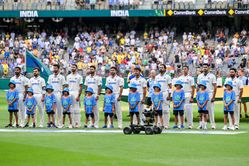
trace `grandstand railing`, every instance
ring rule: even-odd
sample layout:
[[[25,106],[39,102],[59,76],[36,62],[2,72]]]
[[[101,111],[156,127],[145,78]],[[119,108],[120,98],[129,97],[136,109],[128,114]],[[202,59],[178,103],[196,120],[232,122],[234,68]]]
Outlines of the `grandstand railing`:
[[[162,10],[162,9],[171,10],[180,10],[203,9],[227,9],[231,8],[236,9],[247,9],[249,5],[247,3],[239,2],[235,0],[211,0],[213,1],[205,0],[166,0],[168,1],[160,0],[124,0],[126,3],[110,3],[111,0],[61,0],[62,3],[58,3],[59,0],[51,0],[51,3],[49,3],[45,0],[0,0],[0,10],[134,10],[146,10],[150,9],[153,10],[157,9]]]

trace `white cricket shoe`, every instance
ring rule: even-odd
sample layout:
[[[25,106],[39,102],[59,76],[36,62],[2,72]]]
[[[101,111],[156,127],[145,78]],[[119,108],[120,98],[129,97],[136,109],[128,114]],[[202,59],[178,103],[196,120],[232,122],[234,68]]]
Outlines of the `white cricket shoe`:
[[[192,129],[193,127],[192,126],[188,126],[188,129]]]
[[[39,124],[39,128],[43,128],[43,127],[42,123],[40,126]]]
[[[215,125],[212,125],[211,127],[212,129],[216,129]]]
[[[230,128],[230,130],[235,130],[235,127],[232,125]]]
[[[235,129],[238,130],[239,130],[239,126],[237,125],[235,125]]]
[[[203,129],[205,130],[209,129],[207,127],[207,125],[204,125]]]
[[[71,124],[68,126],[71,130],[72,128],[72,126]]]
[[[228,130],[228,129],[227,125],[223,125],[225,126],[221,129],[224,130]]]

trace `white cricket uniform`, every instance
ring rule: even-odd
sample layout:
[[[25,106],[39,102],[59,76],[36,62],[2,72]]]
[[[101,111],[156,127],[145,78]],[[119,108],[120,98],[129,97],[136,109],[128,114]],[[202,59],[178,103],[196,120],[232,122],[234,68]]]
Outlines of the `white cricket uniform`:
[[[164,73],[163,75],[159,74],[157,75],[155,79],[157,83],[159,83],[161,86],[161,91],[163,94],[162,110],[163,112],[163,125],[165,128],[169,128],[170,116],[170,102],[171,101],[167,100],[168,95],[171,94],[172,90],[170,89],[169,85],[172,84],[172,80],[170,76],[168,74]]]
[[[192,86],[196,85],[194,83],[194,79],[193,77],[188,75],[187,76],[181,75],[183,76],[180,76],[178,80],[180,80],[182,83],[183,87],[182,89],[184,90],[185,96],[185,105],[184,105],[186,113],[188,126],[193,127],[193,106],[191,102],[190,104],[190,101],[192,93]]]
[[[106,86],[107,86],[111,85],[113,88],[113,92],[115,96],[115,109],[117,117],[118,123],[118,128],[122,128],[122,112],[120,104],[120,101],[117,100],[120,95],[123,95],[121,94],[120,93],[120,87],[124,87],[124,79],[116,75],[117,76],[112,77],[112,76],[107,77],[106,82]]]
[[[43,126],[44,124],[44,114],[43,107],[44,109],[44,104],[41,100],[44,93],[45,95],[45,90],[44,92],[45,86],[46,86],[45,81],[42,77],[38,76],[39,77],[32,77],[29,81],[29,87],[31,87],[33,89],[34,95],[35,100],[36,98],[37,106],[40,116],[40,126]],[[37,110],[35,116],[35,120],[37,123]]]
[[[25,106],[23,101],[25,93],[25,86],[28,86],[28,83],[29,79],[22,75],[18,76],[20,77],[13,76],[10,80],[15,82],[16,84],[16,89],[19,93],[18,107],[19,113],[18,111],[18,115],[20,122],[20,126],[24,126],[26,114]]]
[[[55,116],[57,116],[57,118],[56,125],[60,127],[62,124],[62,118],[63,114],[61,102],[61,96],[63,89],[63,85],[65,85],[65,77],[60,74],[57,75],[53,74],[49,76],[48,81],[47,83],[51,85],[52,85],[53,89],[54,89],[54,93],[56,102],[56,111],[57,109]]]
[[[210,100],[208,102],[207,107],[210,121],[212,128],[214,127],[215,129],[215,121],[214,106],[214,102],[211,102],[211,100],[213,96],[214,88],[213,84],[216,84],[216,80],[217,82],[215,75],[211,73],[206,74],[208,75],[203,75],[205,74],[203,73],[199,75],[197,79],[197,84],[201,83],[199,82],[201,81],[205,81],[207,86],[207,89],[206,87],[208,94],[209,92],[209,96]]]
[[[130,84],[133,83],[135,83],[137,86],[137,92],[141,93],[140,94],[140,100],[143,101],[141,100],[147,96],[144,96],[143,91],[144,93],[144,88],[148,87],[147,86],[147,83],[145,79],[144,78],[140,76],[141,77],[137,78],[135,77],[130,80]],[[144,107],[144,103],[143,105],[140,101],[139,112],[140,120],[140,124],[142,125],[144,124],[143,120],[144,116],[143,113]],[[136,123],[136,118],[134,118],[134,123]]]
[[[225,85],[227,81],[232,81],[233,83],[233,90],[235,91],[236,99],[235,103],[234,110],[235,126],[236,124],[239,128],[240,118],[240,103],[238,103],[239,95],[244,86],[243,85],[243,81],[238,78],[235,77],[234,79],[230,78],[226,78],[225,83]],[[232,122],[230,114],[227,116],[229,117],[230,127],[232,124]]]
[[[102,86],[102,78],[96,75],[93,76],[89,75],[88,75],[85,80],[85,81],[84,85],[88,87],[91,87],[93,90],[95,96],[99,95],[98,94],[98,87],[101,86]],[[95,125],[94,123],[95,128],[98,128],[99,126],[99,117],[98,102],[96,102],[96,106],[93,111],[94,115]]]
[[[83,83],[83,79],[82,76],[77,73],[75,74],[71,73],[71,74],[67,76],[66,81],[67,79],[68,86],[70,93],[70,95],[72,99],[72,124],[75,128],[76,125],[81,125],[81,121],[80,106],[80,101],[76,101],[76,99],[79,95],[80,85],[84,84]]]

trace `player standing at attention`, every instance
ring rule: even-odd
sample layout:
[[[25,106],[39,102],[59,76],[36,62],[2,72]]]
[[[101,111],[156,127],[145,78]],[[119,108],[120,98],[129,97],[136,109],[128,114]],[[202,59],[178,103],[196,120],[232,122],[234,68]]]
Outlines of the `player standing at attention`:
[[[6,129],[8,127],[12,128],[12,124],[13,114],[14,113],[16,125],[17,129],[19,127],[18,120],[18,105],[19,95],[17,90],[16,89],[16,83],[14,81],[10,81],[9,84],[9,88],[11,88],[7,91],[6,96],[7,101],[8,105],[9,119],[9,123],[6,127],[5,125]]]
[[[33,72],[34,76],[29,80],[29,87],[33,89],[34,98],[36,99],[38,109],[40,117],[40,122],[39,127],[42,128],[44,124],[44,110],[43,112],[44,104],[45,90],[46,86],[45,81],[41,76],[40,78],[40,69],[38,68],[34,68]],[[34,114],[35,118],[35,122],[37,122],[37,117],[36,113]]]
[[[90,66],[90,70],[89,72],[90,74],[86,77],[85,81],[85,85],[84,83],[86,90],[89,86],[90,87],[93,89],[95,100],[96,98],[96,106],[93,111],[94,115],[95,122],[94,127],[97,128],[99,127],[99,117],[98,102],[101,91],[102,82],[102,78],[98,76],[94,73],[96,73],[96,67],[94,66]]]
[[[248,84],[248,78],[244,76],[244,72],[243,69],[239,69],[241,70],[238,70],[238,77],[239,75],[238,79],[242,81],[243,86],[249,85]],[[242,104],[244,106],[245,118],[248,118],[249,117],[247,113],[247,106],[245,101],[241,102],[240,103],[240,118],[242,118]]]
[[[56,111],[57,121],[56,125],[60,128],[62,127],[62,118],[63,114],[61,102],[61,96],[63,88],[65,88],[65,78],[64,76],[60,74],[60,66],[58,64],[54,64],[53,67],[53,74],[49,76],[47,84],[52,85],[52,86],[54,90],[53,93],[55,97],[56,103]]]
[[[73,127],[78,128],[79,128],[80,124],[81,117],[80,110],[80,98],[82,91],[83,80],[82,76],[79,75],[77,71],[77,66],[76,64],[72,64],[71,69],[71,75],[70,73],[67,77],[67,80],[68,86],[72,100],[72,123]]]
[[[26,96],[27,92],[26,92],[28,87],[28,83],[29,79],[22,75],[21,74],[21,68],[17,66],[16,68],[15,66],[15,76],[13,76],[10,80],[10,81],[14,81],[16,85],[16,88],[15,88],[18,92],[19,96],[18,105],[18,116],[20,124],[20,127],[24,127],[25,123],[25,117],[26,113],[24,103]]]
[[[124,79],[117,75],[117,68],[114,66],[113,65],[110,69],[110,76],[107,77],[106,82],[106,86],[112,86],[113,88],[113,93],[115,96],[115,112],[117,116],[118,124],[118,128],[121,129],[122,127],[122,112],[121,108],[120,103],[122,96],[123,89],[124,85]]]
[[[201,81],[205,81],[206,82],[207,92],[208,90],[210,100],[208,102],[207,108],[210,121],[211,125],[211,128],[214,129],[216,128],[215,122],[214,105],[216,93],[217,88],[216,85],[216,78],[214,74],[213,74],[209,71],[210,69],[208,64],[203,64],[203,73],[200,74],[197,79],[197,83],[198,85]]]
[[[179,79],[178,80],[182,82],[183,89],[185,94],[185,104],[184,108],[186,115],[188,126],[189,129],[192,129],[193,125],[193,104],[192,106],[193,101],[195,88],[194,79],[193,77],[189,75],[189,68],[188,66],[184,66],[183,69],[183,75],[179,77]]]
[[[170,104],[172,89],[171,91],[172,87],[171,81],[172,82],[171,78],[166,72],[166,66],[163,64],[162,63],[159,67],[159,72],[160,72],[156,77],[156,82],[160,84],[161,86],[161,91],[163,94],[163,101],[162,105],[163,113],[163,125],[165,129],[167,129],[169,128],[170,114]]]
[[[137,90],[137,91],[140,95],[140,102],[139,111],[140,123],[142,126],[144,122],[143,121],[143,116],[142,112],[144,111],[144,106],[146,95],[146,90],[147,84],[146,86],[146,81],[141,75],[141,70],[140,66],[136,65],[134,71],[135,77],[130,80],[130,84],[136,84]]]

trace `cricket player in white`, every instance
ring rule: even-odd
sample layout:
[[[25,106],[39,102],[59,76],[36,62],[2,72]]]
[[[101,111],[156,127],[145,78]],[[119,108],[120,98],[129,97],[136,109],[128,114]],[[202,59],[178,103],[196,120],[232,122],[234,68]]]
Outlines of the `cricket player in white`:
[[[80,107],[80,97],[82,93],[83,77],[78,74],[77,70],[77,66],[76,64],[72,64],[71,69],[71,74],[68,75],[66,81],[67,79],[68,86],[72,100],[72,123],[73,127],[77,128],[81,125],[80,120],[81,120]]]
[[[49,76],[48,81],[47,83],[53,87],[54,91],[53,93],[54,93],[56,101],[56,110],[55,116],[57,116],[57,120],[56,124],[60,129],[62,126],[62,118],[63,114],[62,110],[61,99],[62,91],[65,86],[66,80],[65,82],[65,77],[60,74],[59,75],[60,70],[60,66],[58,64],[54,64],[53,67],[53,74]]]
[[[117,116],[118,124],[118,128],[121,129],[122,127],[122,112],[120,104],[121,99],[124,85],[124,79],[118,76],[117,73],[117,68],[114,66],[113,65],[110,69],[110,76],[107,77],[106,82],[106,86],[107,86],[111,85],[113,88],[113,92],[115,96],[115,112]]]
[[[187,118],[188,128],[191,129],[192,129],[193,125],[193,106],[192,106],[194,94],[195,87],[194,89],[195,84],[194,83],[194,79],[193,77],[189,75],[189,68],[188,66],[184,66],[183,69],[183,75],[179,77],[178,81],[179,79],[182,82],[183,88],[185,95],[185,103],[184,107]]]
[[[137,86],[137,92],[141,93],[140,94],[140,100],[141,100],[139,109],[140,123],[142,125],[144,124],[143,119],[143,115],[142,113],[144,109],[144,105],[146,96],[146,91],[147,83],[145,79],[139,74],[141,74],[141,70],[140,66],[135,66],[134,71],[134,73],[135,77],[130,80],[130,83],[135,83]],[[136,119],[135,117],[134,119]]]
[[[234,114],[235,122],[234,126],[237,130],[239,129],[240,117],[240,106],[241,100],[243,93],[243,83],[240,79],[236,77],[236,71],[237,73],[236,69],[232,68],[230,70],[230,77],[228,78],[226,78],[225,83],[228,81],[232,81],[233,83],[233,90],[235,91],[236,97],[235,105],[234,110]],[[232,122],[230,114],[229,115],[229,125],[230,123],[229,128],[233,129],[230,127],[232,127],[232,123],[230,122]]]
[[[85,81],[85,85],[84,83],[86,90],[89,86],[90,87],[93,89],[95,97],[96,97],[96,106],[93,111],[94,115],[95,122],[94,127],[97,128],[99,127],[99,114],[98,105],[98,101],[101,91],[102,82],[102,78],[98,76],[95,74],[96,68],[95,66],[90,66],[90,69],[89,74],[86,78]]]
[[[199,84],[201,80],[205,81],[207,86],[207,90],[209,94],[209,100],[207,105],[208,113],[211,125],[211,128],[214,129],[216,128],[215,122],[214,111],[214,105],[216,93],[217,88],[216,85],[216,79],[215,75],[209,72],[209,65],[207,64],[203,64],[203,73],[198,76],[197,80],[197,84]],[[199,125],[198,129],[200,127]]]
[[[161,91],[163,94],[163,101],[162,105],[163,117],[163,125],[165,129],[167,129],[169,128],[170,116],[170,104],[172,89],[172,82],[171,78],[166,72],[166,66],[164,64],[160,64],[159,68],[159,72],[160,72],[156,77],[156,82],[160,84],[161,86]]]
[[[39,111],[40,118],[40,122],[39,127],[41,127],[42,128],[44,124],[44,109],[43,111],[44,106],[45,88],[46,87],[45,80],[41,77],[40,76],[40,69],[38,68],[34,68],[34,77],[32,77],[29,81],[29,87],[33,89],[34,94],[34,98],[36,99],[38,111]],[[35,122],[37,122],[37,112],[36,110],[35,118]]]
[[[18,114],[20,125],[20,127],[24,127],[25,123],[25,117],[26,113],[24,103],[26,96],[27,93],[26,92],[28,87],[28,83],[29,79],[22,75],[21,74],[21,68],[17,66],[16,68],[15,66],[15,76],[13,76],[10,80],[15,82],[16,84],[16,88],[19,93],[18,107],[19,113],[18,111],[19,116]]]

